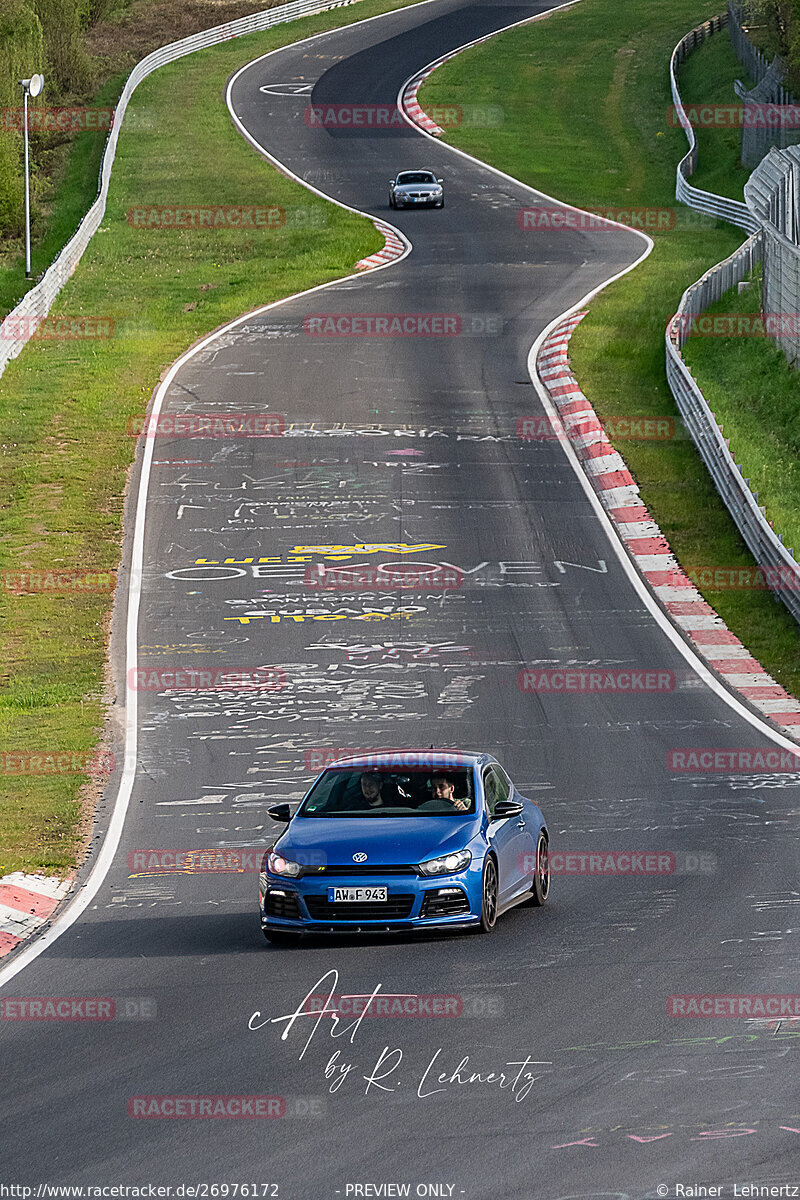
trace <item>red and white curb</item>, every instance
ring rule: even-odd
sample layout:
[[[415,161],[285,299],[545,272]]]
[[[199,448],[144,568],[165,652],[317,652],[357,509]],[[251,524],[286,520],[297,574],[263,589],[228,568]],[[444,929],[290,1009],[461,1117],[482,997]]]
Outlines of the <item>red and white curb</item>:
[[[554,13],[574,6],[580,0],[567,0],[555,8],[482,36],[459,47],[427,65],[423,70],[408,80],[401,90],[400,105],[410,120],[430,136],[439,137],[445,132],[420,105],[418,99],[418,91],[424,81],[439,67],[464,51],[488,41],[506,30],[530,24],[550,17]]]
[[[402,100],[402,107],[415,124],[432,136],[439,137],[444,133],[444,129],[437,124],[420,106],[417,95],[422,84],[432,73],[442,63],[456,55],[450,54],[427,68],[408,83],[403,91]]]
[[[17,872],[0,878],[0,957],[10,953],[27,937],[36,931],[46,922],[60,902],[70,890],[71,882],[38,875],[30,875]]]
[[[614,448],[592,406],[571,371],[567,352],[569,339],[586,312],[578,313],[559,323],[544,342],[537,358],[537,372],[557,408],[564,430],[633,561],[673,621],[692,643],[696,651],[729,687],[786,733],[800,735],[800,703],[775,681],[753,657],[696,588],[674,558],[668,542],[642,502],[639,490],[621,455]]]
[[[406,112],[418,126],[433,136],[437,137],[442,135],[444,131],[421,107],[417,98],[417,91],[426,77],[424,74],[411,83],[404,93],[403,98],[403,106]]]
[[[355,269],[361,271],[371,269],[402,257],[406,250],[406,245],[397,234],[393,228],[378,220],[373,220],[374,227],[384,236],[384,245],[383,249],[361,260],[355,265]]]

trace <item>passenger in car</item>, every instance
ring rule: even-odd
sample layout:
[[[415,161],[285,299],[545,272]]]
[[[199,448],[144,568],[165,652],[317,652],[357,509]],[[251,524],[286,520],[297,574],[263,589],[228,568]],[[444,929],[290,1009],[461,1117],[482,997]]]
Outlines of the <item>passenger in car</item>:
[[[386,802],[382,794],[383,778],[379,772],[364,772],[360,778],[360,782],[362,795],[366,799],[368,807],[373,808],[384,806]]]

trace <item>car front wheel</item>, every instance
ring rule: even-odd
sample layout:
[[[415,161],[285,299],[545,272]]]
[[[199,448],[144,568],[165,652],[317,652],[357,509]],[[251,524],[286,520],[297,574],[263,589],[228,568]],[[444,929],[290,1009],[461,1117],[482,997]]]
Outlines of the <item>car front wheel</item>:
[[[550,889],[549,850],[547,837],[544,832],[540,832],[537,843],[534,877],[531,892],[531,905],[536,906],[543,906],[547,900]]]
[[[481,933],[489,933],[494,929],[497,919],[498,891],[498,875],[495,860],[490,857],[485,862],[483,877],[481,919],[477,931]]]

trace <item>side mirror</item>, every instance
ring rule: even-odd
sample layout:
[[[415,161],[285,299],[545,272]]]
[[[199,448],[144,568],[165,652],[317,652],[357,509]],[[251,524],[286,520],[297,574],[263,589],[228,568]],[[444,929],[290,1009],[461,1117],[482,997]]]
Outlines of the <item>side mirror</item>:
[[[389,185],[390,187],[395,185],[395,181],[394,179],[390,179],[389,181]]]
[[[440,178],[436,180],[439,184],[443,184],[444,180]]]
[[[524,810],[523,804],[517,801],[505,800],[497,803],[492,819],[497,820],[503,819],[521,814]]]
[[[288,803],[282,803],[271,806],[267,811],[269,816],[275,821],[284,823],[288,823],[291,819],[291,809]]]

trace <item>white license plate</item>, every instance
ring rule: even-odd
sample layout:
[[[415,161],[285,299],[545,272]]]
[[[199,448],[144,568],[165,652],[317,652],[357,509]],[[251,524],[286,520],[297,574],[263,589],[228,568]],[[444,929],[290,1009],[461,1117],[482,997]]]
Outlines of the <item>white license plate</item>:
[[[328,901],[334,903],[385,902],[388,898],[387,887],[328,887]]]

